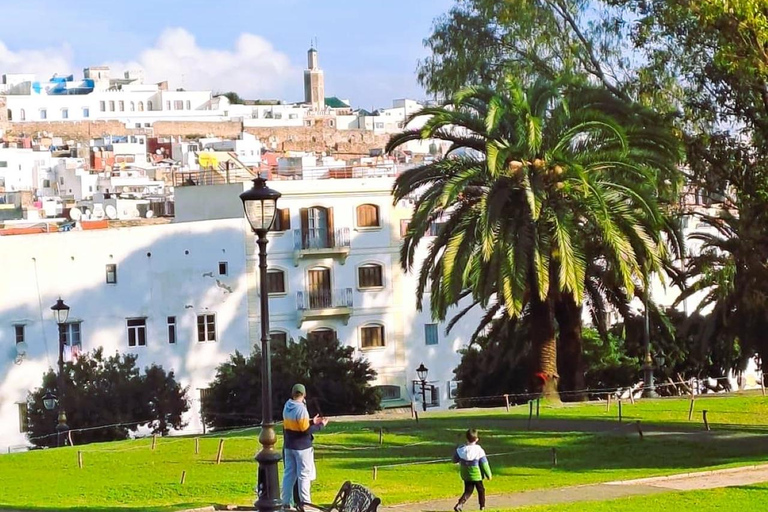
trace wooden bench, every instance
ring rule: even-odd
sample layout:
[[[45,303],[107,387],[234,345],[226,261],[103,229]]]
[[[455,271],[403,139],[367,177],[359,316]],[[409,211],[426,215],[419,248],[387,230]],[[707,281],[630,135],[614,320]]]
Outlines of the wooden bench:
[[[363,486],[346,481],[342,486],[331,505],[327,507],[323,507],[309,503],[305,503],[298,507],[301,512],[306,506],[326,512],[336,511],[341,512],[376,512],[381,502],[381,500]]]

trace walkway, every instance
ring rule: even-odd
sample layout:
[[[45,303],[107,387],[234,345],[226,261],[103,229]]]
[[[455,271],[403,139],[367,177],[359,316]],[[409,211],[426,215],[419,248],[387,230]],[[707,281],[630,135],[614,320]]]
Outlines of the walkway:
[[[768,482],[768,464],[761,465],[691,473],[626,481],[618,481],[553,489],[534,490],[510,494],[487,496],[487,509],[505,509],[525,506],[587,501],[604,501],[618,498],[678,491],[684,491],[746,485],[764,482]],[[451,511],[456,502],[455,498],[428,502],[405,504],[380,508],[382,512],[439,512]],[[468,510],[475,510],[478,506],[474,495],[464,508]]]

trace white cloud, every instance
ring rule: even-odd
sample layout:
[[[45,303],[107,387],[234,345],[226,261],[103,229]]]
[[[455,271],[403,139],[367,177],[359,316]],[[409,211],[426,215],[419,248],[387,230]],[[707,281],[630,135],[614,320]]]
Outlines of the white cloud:
[[[55,73],[63,74],[72,72],[73,67],[71,49],[66,45],[56,48],[51,48],[36,50],[26,50],[12,51],[0,40],[0,74],[13,73],[33,73],[42,79],[47,79]]]
[[[250,98],[283,97],[293,94],[301,88],[301,75],[299,70],[292,65],[286,54],[277,51],[265,38],[245,32],[238,37],[232,50],[223,50],[200,47],[193,34],[181,28],[169,28],[162,33],[154,46],[141,52],[133,62],[108,64],[117,72],[130,69],[143,69],[146,80],[152,82],[168,80],[170,88],[201,89],[219,91],[237,91],[241,96]]]
[[[182,28],[168,28],[162,32],[153,47],[143,50],[133,59],[128,62],[109,62],[113,77],[122,75],[123,71],[139,69],[143,70],[146,82],[158,82],[167,80],[171,89],[183,87],[188,90],[236,91],[245,98],[267,98],[294,99],[301,92],[302,78],[300,69],[292,65],[287,55],[277,50],[265,39],[257,35],[246,33],[239,35],[232,49],[206,48],[199,46],[193,34]],[[68,46],[38,50],[11,51],[0,40],[0,73],[35,73],[38,79],[44,80],[55,74],[73,73],[74,65],[72,51]],[[75,74],[80,75],[80,69]]]

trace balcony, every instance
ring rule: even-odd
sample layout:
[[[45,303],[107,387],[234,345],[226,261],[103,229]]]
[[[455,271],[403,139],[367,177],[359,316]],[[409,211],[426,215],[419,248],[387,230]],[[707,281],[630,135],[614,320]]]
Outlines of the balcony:
[[[309,320],[315,320],[327,318],[340,317],[346,325],[352,312],[353,304],[353,292],[352,288],[344,288],[340,289],[328,290],[304,291],[297,292],[298,328],[301,328],[303,322]]]
[[[324,228],[310,228],[305,230],[299,229],[294,229],[294,265],[298,267],[298,263],[301,258],[318,257],[341,257],[340,262],[343,266],[350,251],[350,228],[342,228],[331,230]]]

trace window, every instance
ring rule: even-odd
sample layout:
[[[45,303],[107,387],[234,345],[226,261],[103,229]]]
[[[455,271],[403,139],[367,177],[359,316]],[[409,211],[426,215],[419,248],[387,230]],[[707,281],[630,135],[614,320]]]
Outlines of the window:
[[[289,114],[289,119],[296,119],[298,118],[298,114],[292,113]]]
[[[439,235],[442,228],[445,223],[443,222],[432,222],[429,226],[428,232],[428,236],[437,236]]]
[[[100,111],[105,112],[106,110],[106,102],[104,101],[100,101]]]
[[[0,161],[0,168],[7,168],[8,166],[8,162],[6,161]]]
[[[151,126],[151,124],[149,123],[145,123],[144,126],[146,128],[150,128]]]
[[[183,110],[184,102],[181,100],[175,100],[174,103],[174,110]]]
[[[400,386],[390,385],[382,385],[374,387],[379,393],[382,401],[389,400],[397,400],[401,398],[401,390]]]
[[[109,101],[109,110],[112,112],[116,111],[115,110],[115,101]]]
[[[47,119],[47,110],[45,109],[41,109],[40,112],[40,119],[43,120]]]
[[[371,204],[365,204],[357,207],[357,226],[362,228],[369,227],[380,227],[379,211],[379,207]]]
[[[197,324],[198,342],[216,341],[215,316],[214,314],[197,315]]]
[[[274,220],[271,230],[274,231],[286,231],[291,228],[290,215],[290,210],[286,208],[287,209],[277,209],[277,213]]]
[[[147,109],[148,111],[152,111],[153,109],[153,104],[151,100],[147,102]]]
[[[21,324],[16,324],[15,326],[14,324],[15,341],[17,344],[20,343],[25,342],[25,325]]]
[[[174,316],[167,317],[168,339],[168,344],[176,344],[176,317]]]
[[[65,345],[72,347],[79,348],[81,347],[81,326],[80,322],[68,322],[64,327],[64,341]]]
[[[19,117],[20,121],[24,121],[26,118],[25,109],[20,109],[20,115]]]
[[[287,332],[281,331],[272,331],[269,333],[270,341],[273,346],[280,346],[284,347],[287,346],[288,336]]]
[[[82,107],[82,114],[83,118],[89,118],[90,116],[89,108],[88,107],[84,107],[83,109]]]
[[[333,329],[327,328],[320,328],[313,331],[309,332],[307,336],[307,340],[312,343],[321,342],[328,342],[336,340],[337,335]]]
[[[377,264],[366,264],[358,267],[358,285],[360,289],[373,288],[378,288],[383,286],[382,266]]]
[[[438,339],[438,325],[435,323],[431,323],[429,324],[425,324],[424,329],[425,327],[425,345],[437,345],[439,340]]]
[[[19,423],[19,432],[26,433],[28,429],[28,407],[27,403],[18,403]]]
[[[61,111],[61,118],[64,119],[68,119],[68,109],[66,108],[62,108]]]
[[[285,275],[283,270],[272,269],[268,270],[266,283],[267,287],[267,292],[270,294],[286,293],[285,280]]]
[[[144,111],[144,105],[143,101],[139,101],[138,104],[138,111]],[[151,102],[149,108],[151,109]]]
[[[130,111],[135,111],[135,102],[131,101],[129,105]]]
[[[170,100],[166,100],[166,110],[171,110],[171,102]]]
[[[361,327],[361,348],[365,349],[372,348],[379,348],[385,346],[384,327],[381,325],[370,325]]]
[[[384,127],[384,123],[382,122],[376,122],[375,125],[375,129],[383,129]]]
[[[118,103],[118,108],[121,112],[125,110],[125,104],[123,100],[120,100]]]
[[[106,284],[116,284],[117,280],[116,268],[116,264],[106,264]]]
[[[411,219],[404,219],[400,221],[400,234],[401,238],[406,236],[407,233],[409,228],[410,220]]]
[[[218,267],[219,276],[220,275],[224,276],[228,275],[228,263],[226,262],[219,262]]]
[[[186,102],[186,110],[191,110],[191,102],[192,101],[188,100]]]
[[[128,347],[142,346],[146,346],[146,318],[137,318],[135,319],[127,319]]]

